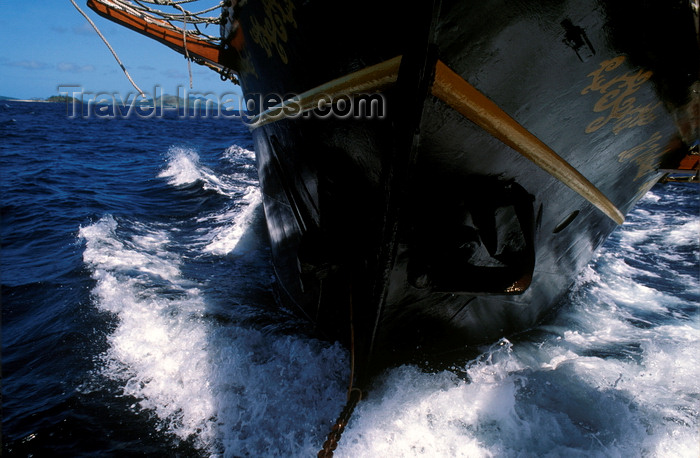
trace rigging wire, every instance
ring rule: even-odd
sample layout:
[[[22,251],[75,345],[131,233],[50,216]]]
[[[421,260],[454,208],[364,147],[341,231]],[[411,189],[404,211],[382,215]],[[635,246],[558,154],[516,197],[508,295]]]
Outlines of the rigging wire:
[[[70,0],[73,5],[83,17],[87,20],[109,49],[124,73],[129,81],[142,97],[146,97],[144,92],[140,88],[134,81],[114,50],[110,44],[104,36],[100,31],[96,25],[82,9],[76,4],[74,0]]]
[[[196,2],[200,0],[94,0],[111,8],[126,12],[152,23],[156,23],[171,30],[196,37],[201,40],[216,44],[220,43],[220,37],[207,34],[201,31],[198,26],[204,23],[205,27],[209,25],[219,25],[221,19],[220,16],[203,16],[215,10],[220,11],[223,5],[223,0],[208,8],[193,12],[186,9],[180,5]],[[165,11],[148,5],[156,5],[161,8],[167,6],[177,9],[178,13]],[[187,30],[187,24],[194,26],[195,30]]]
[[[204,16],[216,10],[220,11],[225,2],[220,1],[212,6],[196,11],[186,10],[183,5],[197,2],[201,0],[94,0],[96,2],[111,8],[140,18],[148,22],[178,33],[182,33],[184,52],[187,63],[189,78],[189,88],[193,89],[193,80],[191,64],[192,59],[189,53],[187,43],[187,36],[195,37],[199,40],[218,45],[222,37],[207,34],[202,32],[198,26],[220,25],[221,16]],[[130,82],[144,98],[144,93],[134,81],[110,44],[94,23],[79,7],[74,0],[70,0],[73,5],[91,25],[109,49]],[[177,13],[164,11],[149,5],[156,5],[160,8],[169,6],[178,11]],[[188,25],[192,26],[195,30],[188,30]],[[221,69],[215,70],[223,74]],[[227,74],[226,78],[230,78]]]

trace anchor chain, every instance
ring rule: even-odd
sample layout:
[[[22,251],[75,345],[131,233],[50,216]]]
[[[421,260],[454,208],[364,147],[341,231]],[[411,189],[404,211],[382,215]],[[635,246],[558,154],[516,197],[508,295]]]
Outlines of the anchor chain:
[[[347,401],[341,413],[337,419],[321,449],[316,456],[319,458],[332,458],[334,451],[337,447],[342,434],[357,404],[362,398],[363,393],[361,389],[354,386],[355,380],[355,335],[353,305],[352,283],[351,281],[348,295],[349,303],[350,357],[350,371],[349,384],[347,394]]]
[[[337,420],[323,445],[323,448],[318,452],[317,457],[320,458],[332,458],[334,450],[336,449],[342,434],[349,421],[350,417],[356,406],[362,397],[362,391],[357,388],[353,388],[348,395],[348,400],[343,410]]]

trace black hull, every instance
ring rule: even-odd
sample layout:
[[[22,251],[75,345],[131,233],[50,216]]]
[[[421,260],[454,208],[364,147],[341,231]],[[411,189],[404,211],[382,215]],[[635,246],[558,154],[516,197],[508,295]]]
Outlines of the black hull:
[[[659,169],[674,163],[698,134],[684,112],[698,74],[698,44],[687,2],[588,2],[443,2],[402,17],[407,5],[383,3],[369,15],[356,4],[328,6],[329,2],[251,1],[236,10],[243,39],[240,79],[245,96],[258,102],[261,94],[297,95],[347,74],[402,56],[395,83],[381,89],[385,117],[321,117],[317,111],[252,126],[265,209],[281,300],[315,322],[321,335],[348,343],[352,332],[359,361],[382,366],[423,348],[428,352],[494,340],[532,327],[553,309],[617,223],[571,187],[431,93],[437,61],[447,65],[584,176],[625,215],[662,175]]]

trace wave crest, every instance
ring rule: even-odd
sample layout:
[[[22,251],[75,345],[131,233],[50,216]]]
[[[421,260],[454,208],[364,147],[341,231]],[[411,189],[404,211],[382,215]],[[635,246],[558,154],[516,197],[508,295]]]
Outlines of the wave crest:
[[[157,176],[168,180],[168,184],[179,187],[191,186],[200,183],[205,190],[212,190],[218,193],[229,197],[235,195],[236,191],[235,183],[230,183],[219,177],[209,168],[200,162],[200,158],[195,150],[189,148],[173,146],[169,149],[166,166]]]

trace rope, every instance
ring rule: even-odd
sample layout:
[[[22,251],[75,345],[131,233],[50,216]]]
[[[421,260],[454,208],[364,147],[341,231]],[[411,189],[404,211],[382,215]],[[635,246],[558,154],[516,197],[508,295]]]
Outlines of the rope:
[[[189,11],[180,5],[197,2],[198,0],[95,0],[104,5],[133,15],[152,23],[156,23],[173,31],[182,32],[184,36],[189,35],[210,43],[219,44],[221,37],[206,34],[199,29],[199,25],[219,25],[221,16],[203,16],[213,11],[220,11],[224,1],[219,1],[216,5],[197,11]],[[171,7],[179,12],[177,13],[162,11],[162,7]],[[194,30],[187,30],[188,25],[194,26]],[[156,5],[160,8],[154,8],[148,5]]]
[[[187,62],[189,78],[189,85],[190,89],[193,89],[193,81],[191,65],[191,61],[187,47],[187,38],[186,40],[187,35],[186,31],[187,23],[187,18],[186,11],[179,4],[173,5],[173,6],[179,9],[183,12],[183,26],[182,30],[183,34],[183,45],[185,56]]]
[[[133,86],[140,94],[141,96],[145,98],[145,94],[138,86],[133,80],[125,67],[114,50],[110,44],[91,19],[87,15],[86,13],[81,10],[74,0],[70,0],[73,5],[83,17],[87,20],[109,49],[116,60],[129,81]]]
[[[183,46],[189,77],[189,88],[193,88],[192,58],[189,53],[187,42],[188,36],[218,46],[224,37],[209,35],[202,32],[198,26],[220,25],[222,18],[221,14],[216,16],[206,16],[206,14],[216,11],[222,11],[225,1],[218,1],[215,5],[194,11],[186,10],[182,5],[193,4],[201,0],[94,0],[108,8],[119,11],[140,18],[148,23],[160,26],[174,32],[182,34]],[[74,0],[70,0],[73,5],[92,26],[110,50],[130,82],[144,98],[144,93],[135,83],[113,49],[104,36],[93,22],[78,6]],[[229,79],[237,85],[237,78],[228,70],[221,66],[214,66],[197,58],[197,63],[205,65],[221,74],[222,80]],[[169,6],[178,12],[170,12],[162,10]],[[226,0],[228,5],[232,5],[230,0]],[[195,30],[187,30],[189,25]]]

